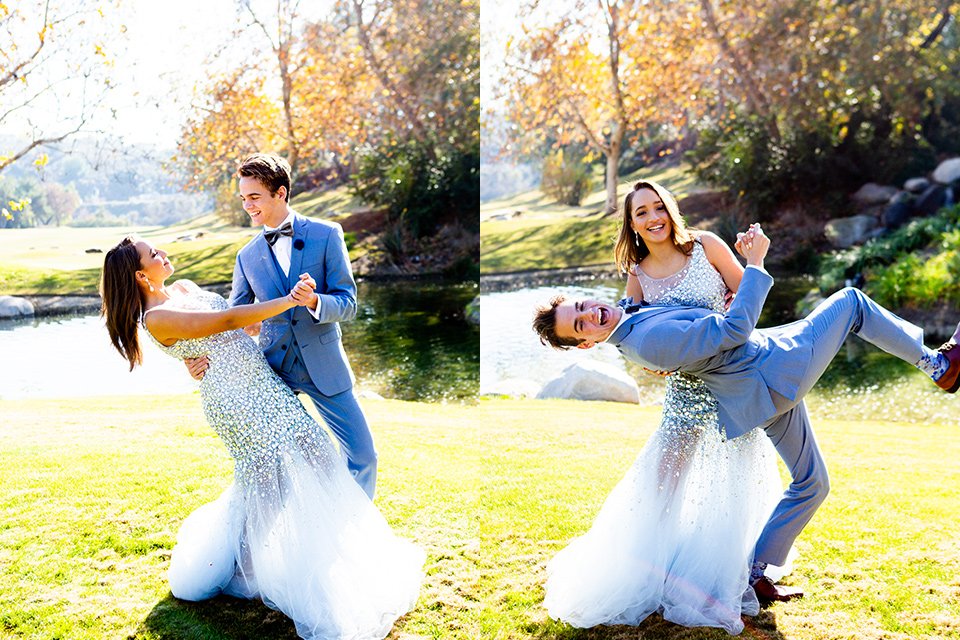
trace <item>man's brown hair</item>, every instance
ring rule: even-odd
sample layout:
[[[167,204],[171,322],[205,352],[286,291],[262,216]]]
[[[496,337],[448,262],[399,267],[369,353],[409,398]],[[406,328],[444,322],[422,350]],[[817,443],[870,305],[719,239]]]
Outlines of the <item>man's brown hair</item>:
[[[580,344],[581,340],[574,338],[560,338],[556,332],[556,308],[567,299],[563,294],[559,294],[550,300],[549,305],[536,305],[533,323],[533,328],[538,334],[542,344],[551,346],[558,350],[567,350]]]
[[[270,191],[271,196],[275,196],[281,186],[286,188],[284,200],[289,203],[291,181],[291,168],[288,162],[276,154],[255,153],[245,157],[237,171],[237,177],[251,177],[255,178]]]

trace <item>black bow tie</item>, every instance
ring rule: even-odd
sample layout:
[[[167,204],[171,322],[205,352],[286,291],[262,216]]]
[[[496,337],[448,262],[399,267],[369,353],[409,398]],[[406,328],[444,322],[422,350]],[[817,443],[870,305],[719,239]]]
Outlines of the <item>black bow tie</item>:
[[[265,229],[263,233],[264,237],[268,243],[272,246],[276,243],[280,236],[284,236],[293,237],[294,233],[291,223],[287,222],[277,229],[271,230]]]
[[[621,308],[626,313],[634,313],[640,309],[640,308],[649,305],[645,300],[635,304],[632,296],[621,299],[617,302],[617,306]]]

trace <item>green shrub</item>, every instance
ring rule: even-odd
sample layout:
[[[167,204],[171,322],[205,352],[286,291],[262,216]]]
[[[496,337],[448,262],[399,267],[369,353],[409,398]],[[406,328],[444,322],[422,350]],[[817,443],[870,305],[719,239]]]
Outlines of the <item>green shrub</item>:
[[[882,268],[895,263],[905,254],[921,251],[942,240],[946,242],[960,226],[960,205],[941,210],[937,215],[927,218],[915,219],[894,232],[869,241],[863,245],[853,247],[825,257],[822,262],[821,274],[819,286],[822,292],[827,293],[834,291],[843,286],[843,282],[859,273],[864,274],[871,272],[878,274]]]
[[[821,292],[828,293],[841,287],[844,280],[863,273],[866,279],[865,291],[882,305],[894,308],[907,306],[926,307],[942,302],[960,306],[960,205],[940,211],[937,216],[915,220],[895,232],[862,245],[826,257],[820,281]]]
[[[583,160],[582,155],[568,150],[559,149],[554,153],[547,156],[543,162],[541,190],[549,197],[559,203],[571,206],[579,206],[584,196],[592,190],[593,186],[588,165]]]
[[[922,136],[916,137],[905,132],[889,133],[883,114],[878,113],[861,120],[856,133],[842,135],[825,124],[818,128],[786,128],[775,140],[761,120],[754,116],[737,116],[725,125],[711,121],[702,123],[698,131],[697,146],[686,154],[698,178],[707,183],[727,190],[751,218],[769,220],[783,203],[799,202],[825,219],[845,214],[849,204],[848,195],[867,182],[900,184],[906,179],[933,169],[936,165],[936,150]]]
[[[402,221],[411,235],[417,238],[433,234],[442,223],[456,221],[470,230],[479,231],[479,217],[476,213],[479,200],[479,142],[466,148],[435,141],[428,138],[399,141],[388,135],[378,147],[368,149],[359,156],[357,172],[351,185],[351,192],[370,203],[387,208],[389,222],[397,223]]]

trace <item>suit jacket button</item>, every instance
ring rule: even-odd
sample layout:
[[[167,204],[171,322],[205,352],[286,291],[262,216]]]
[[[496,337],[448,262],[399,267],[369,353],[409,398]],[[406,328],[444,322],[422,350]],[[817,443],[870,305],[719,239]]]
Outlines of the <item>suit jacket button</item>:
[[[291,325],[295,325],[297,324],[297,320],[296,319],[292,319],[294,320],[291,320]]]
[[[281,350],[287,350],[287,345],[282,345],[281,348]]]

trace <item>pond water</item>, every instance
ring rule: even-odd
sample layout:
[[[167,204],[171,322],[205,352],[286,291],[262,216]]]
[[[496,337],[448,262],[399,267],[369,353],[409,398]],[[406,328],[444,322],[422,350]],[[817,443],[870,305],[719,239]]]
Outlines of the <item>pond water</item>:
[[[342,325],[344,344],[358,381],[357,390],[370,390],[385,397],[415,401],[464,403],[475,402],[479,383],[479,330],[464,320],[463,309],[478,292],[478,284],[432,280],[379,283],[359,282],[357,318]],[[126,362],[113,350],[101,319],[95,315],[0,321],[0,399],[103,395],[130,395],[192,392],[198,388],[181,363],[163,353],[149,340],[144,340],[144,365],[131,373]]]
[[[558,293],[574,297],[587,297],[613,303],[624,295],[625,283],[617,279],[597,277],[572,284],[560,283],[481,293],[480,394],[485,393],[501,382],[512,380],[529,380],[541,386],[559,375],[564,368],[583,360],[593,360],[611,364],[626,371],[639,383],[642,405],[663,401],[663,380],[626,361],[614,347],[604,344],[588,350],[557,351],[542,345],[530,326],[534,304],[547,302]],[[955,397],[943,393],[913,367],[854,337],[849,339],[808,398],[808,406],[815,415],[848,419],[881,418],[894,420],[956,422],[960,420],[955,409]],[[795,304],[811,289],[812,281],[806,276],[778,276],[758,326],[774,326],[795,320]]]

